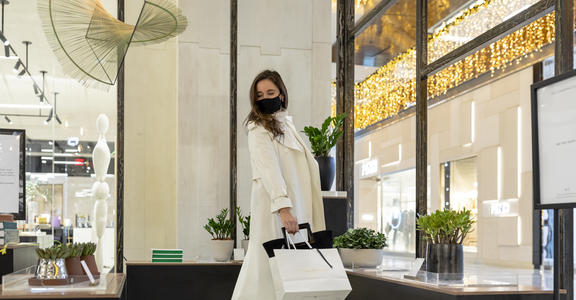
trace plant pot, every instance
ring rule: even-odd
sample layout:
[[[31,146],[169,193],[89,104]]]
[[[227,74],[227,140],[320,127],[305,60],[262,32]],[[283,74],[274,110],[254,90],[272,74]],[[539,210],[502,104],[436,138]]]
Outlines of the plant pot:
[[[38,279],[67,279],[68,275],[64,259],[40,259],[37,267],[35,277]]]
[[[231,257],[233,252],[234,242],[233,240],[212,240],[212,247],[213,259],[218,262],[224,262],[229,261]]]
[[[249,240],[245,239],[241,241],[241,245],[244,250],[244,254],[246,255],[248,248],[249,244]]]
[[[460,244],[428,244],[426,250],[426,266],[427,272],[438,273],[438,278],[441,280],[463,280],[464,262],[463,246]]]
[[[315,157],[316,160],[319,166],[320,177],[321,185],[321,191],[330,191],[335,175],[335,162],[333,157]]]
[[[349,267],[372,268],[379,266],[382,262],[384,254],[384,249],[360,249],[338,248],[338,250],[342,260],[344,266]]]
[[[81,262],[80,257],[71,257],[65,259],[65,263],[67,271],[69,276],[80,276],[84,275],[83,269],[81,265]]]
[[[98,270],[98,268],[94,255],[89,255],[87,256],[82,256],[81,259],[82,260],[87,264],[88,268],[92,274],[93,275],[95,276],[100,274]],[[84,275],[88,275],[83,271],[85,270],[82,270]]]

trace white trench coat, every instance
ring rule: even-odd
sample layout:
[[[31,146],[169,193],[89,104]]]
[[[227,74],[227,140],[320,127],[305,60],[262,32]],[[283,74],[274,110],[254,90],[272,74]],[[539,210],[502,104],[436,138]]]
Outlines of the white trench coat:
[[[270,133],[263,127],[252,123],[248,125],[248,143],[251,159],[252,173],[251,219],[248,250],[237,281],[232,299],[237,300],[276,300],[269,264],[269,259],[261,243],[282,237],[281,229],[282,225],[277,213],[280,208],[291,207],[291,214],[301,223],[310,223],[313,232],[325,230],[324,212],[320,184],[318,164],[298,133],[290,117],[284,112],[280,112],[275,115],[283,126],[284,136],[274,139]]]

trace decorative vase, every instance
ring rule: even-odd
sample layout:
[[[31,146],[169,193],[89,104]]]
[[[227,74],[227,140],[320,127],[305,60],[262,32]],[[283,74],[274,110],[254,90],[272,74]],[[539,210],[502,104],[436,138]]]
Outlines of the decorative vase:
[[[229,261],[233,253],[234,241],[230,239],[231,240],[212,240],[212,247],[213,259],[218,262],[224,262]]]
[[[464,257],[462,244],[428,244],[426,250],[426,271],[432,273],[438,273],[438,278],[441,280],[463,280],[464,264],[463,257]]]
[[[249,244],[249,240],[245,239],[241,241],[241,245],[244,250],[244,254],[246,255],[248,248]]]
[[[349,267],[372,268],[379,266],[382,262],[384,254],[384,249],[360,249],[338,248],[338,250],[342,260],[344,266]]]
[[[88,268],[92,274],[93,275],[95,276],[100,274],[98,270],[98,268],[94,255],[89,255],[87,256],[83,256],[79,259],[84,260],[88,267]],[[84,275],[87,275],[84,271],[83,269],[82,271]]]
[[[67,271],[69,276],[80,276],[84,275],[83,269],[82,269],[80,257],[70,257],[65,259],[65,263]]]
[[[335,175],[335,162],[333,157],[315,157],[316,160],[319,166],[320,177],[321,185],[321,191],[330,191]]]
[[[40,259],[36,271],[36,275],[35,273],[37,279],[68,279],[68,274],[65,263],[65,259]]]

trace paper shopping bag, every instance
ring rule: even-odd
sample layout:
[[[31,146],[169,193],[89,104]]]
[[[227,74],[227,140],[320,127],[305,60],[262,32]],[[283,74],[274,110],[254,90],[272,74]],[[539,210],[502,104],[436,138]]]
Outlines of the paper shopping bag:
[[[275,256],[270,259],[270,267],[275,288],[277,300],[331,299],[335,300],[344,299],[352,290],[340,257],[336,249],[274,249]],[[322,255],[317,252],[320,251]]]

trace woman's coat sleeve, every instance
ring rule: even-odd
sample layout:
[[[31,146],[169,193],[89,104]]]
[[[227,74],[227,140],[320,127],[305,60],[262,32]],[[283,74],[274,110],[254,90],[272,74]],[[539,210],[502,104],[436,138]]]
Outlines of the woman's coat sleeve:
[[[275,214],[280,208],[292,207],[291,201],[288,196],[286,184],[282,174],[279,160],[273,144],[272,138],[267,131],[256,128],[248,132],[248,142],[253,172],[253,176],[254,180],[260,180],[271,199],[271,212]]]

